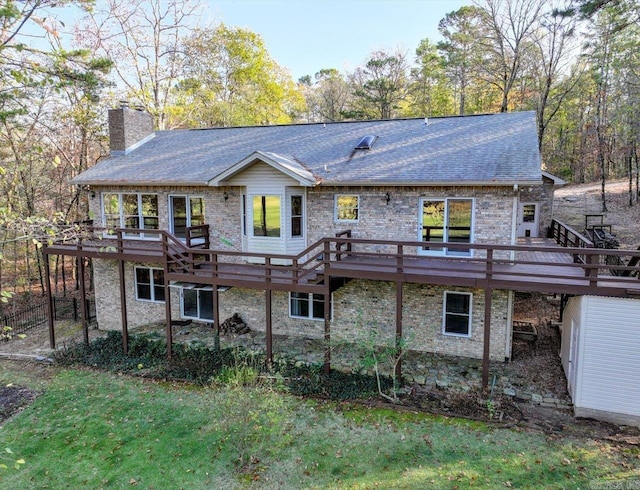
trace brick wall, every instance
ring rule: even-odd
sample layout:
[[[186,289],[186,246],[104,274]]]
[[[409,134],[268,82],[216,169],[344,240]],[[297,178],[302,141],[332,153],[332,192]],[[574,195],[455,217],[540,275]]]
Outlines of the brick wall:
[[[237,187],[215,188],[174,187],[170,188],[154,186],[143,187],[139,186],[122,187],[104,186],[92,186],[95,196],[89,200],[90,215],[94,217],[97,226],[102,226],[101,194],[110,192],[141,193],[156,194],[158,198],[159,228],[163,230],[169,230],[169,195],[186,195],[203,197],[205,201],[206,224],[210,225],[210,239],[213,249],[242,251],[241,226],[241,199],[242,189]],[[225,192],[228,197],[225,201]]]
[[[434,198],[461,197],[474,199],[474,243],[487,243],[510,244],[513,226],[513,200],[514,196],[512,187],[387,187],[322,187],[310,189],[308,193],[308,225],[309,243],[347,229],[351,229],[355,238],[408,241],[418,241],[421,224],[419,214],[419,206],[420,198]],[[359,221],[355,223],[342,223],[334,221],[334,198],[335,194],[354,194],[360,197]],[[387,205],[385,194],[389,192],[390,200]]]
[[[118,263],[114,260],[108,260],[94,259],[93,264],[95,289],[96,309],[98,328],[106,330],[122,330],[122,318],[119,283]],[[125,283],[127,315],[129,328],[135,327],[165,320],[165,303],[136,300],[134,269],[135,265],[146,267],[159,268],[158,264],[135,264],[127,262],[125,266]],[[177,290],[171,287],[171,294],[172,318],[178,319],[180,315],[179,310],[179,300]]]
[[[459,288],[405,284],[403,291],[403,330],[410,349],[420,351],[476,358],[482,358],[484,338],[484,289],[470,290]],[[332,339],[354,341],[366,339],[375,327],[381,345],[393,342],[395,334],[395,284],[381,281],[355,280],[333,293],[333,315],[331,325]],[[265,292],[233,288],[220,294],[220,317],[222,321],[237,312],[252,330],[265,331]],[[274,334],[298,335],[322,339],[324,332],[324,322],[320,320],[307,320],[289,317],[288,293],[283,292],[272,292],[272,325]],[[471,292],[473,296],[471,337],[467,338],[443,334],[443,300],[445,291]],[[506,344],[509,331],[508,291],[494,291],[492,299],[491,349],[490,359],[503,361],[508,355]]]
[[[535,202],[539,203],[539,236],[543,237],[547,236],[547,230],[550,228],[553,215],[553,202],[554,186],[552,182],[545,178],[541,186],[524,187],[520,192],[520,202]]]

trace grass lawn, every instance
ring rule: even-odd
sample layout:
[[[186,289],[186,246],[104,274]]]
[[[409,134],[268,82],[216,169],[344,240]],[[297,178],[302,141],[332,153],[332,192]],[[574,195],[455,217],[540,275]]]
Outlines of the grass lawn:
[[[640,484],[639,454],[638,448],[614,448],[602,442],[587,440],[551,440],[543,434],[514,429],[493,429],[478,423],[386,409],[371,409],[356,405],[304,400],[261,387],[206,387],[146,381],[126,376],[80,370],[55,370],[50,380],[41,380],[44,394],[0,429],[0,448],[8,447],[26,463],[19,469],[0,470],[0,488],[141,488],[150,489],[301,488],[380,489],[403,488],[463,489],[468,488],[619,488],[612,482]],[[0,383],[24,383],[23,375],[3,368],[0,361]]]

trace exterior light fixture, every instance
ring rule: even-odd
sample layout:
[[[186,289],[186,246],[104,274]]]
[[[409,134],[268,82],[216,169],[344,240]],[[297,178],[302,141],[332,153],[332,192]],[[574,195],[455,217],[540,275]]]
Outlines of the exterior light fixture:
[[[228,193],[226,191],[223,193],[223,197],[225,204],[228,201],[229,197]]]
[[[389,192],[386,192],[385,196],[386,204],[388,205],[391,199],[391,196]]]

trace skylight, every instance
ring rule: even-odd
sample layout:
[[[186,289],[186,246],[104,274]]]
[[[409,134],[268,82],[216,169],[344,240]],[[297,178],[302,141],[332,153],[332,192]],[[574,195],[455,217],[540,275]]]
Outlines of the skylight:
[[[377,138],[377,136],[373,135],[366,135],[364,136],[363,136],[355,147],[356,151],[357,150],[371,149]]]

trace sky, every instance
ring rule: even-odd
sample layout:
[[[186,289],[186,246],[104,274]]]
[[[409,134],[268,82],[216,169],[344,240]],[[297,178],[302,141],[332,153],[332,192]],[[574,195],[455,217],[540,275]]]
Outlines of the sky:
[[[226,25],[246,28],[261,36],[271,57],[282,67],[289,69],[295,81],[306,74],[312,77],[323,68],[334,68],[343,72],[352,70],[366,62],[370,53],[379,49],[392,51],[398,48],[407,53],[411,62],[421,39],[427,38],[436,43],[440,38],[437,25],[447,13],[455,11],[463,6],[472,4],[472,0],[200,0],[203,7],[202,15],[198,20],[199,25],[216,24],[223,21]],[[83,15],[79,9],[67,6],[56,10],[52,17],[63,22],[66,27],[61,30],[67,34],[76,21]]]
[[[208,0],[207,4],[213,19],[231,26],[245,27],[261,35],[271,56],[282,66],[288,68],[295,80],[305,75],[313,75],[323,68],[335,68],[341,71],[350,70],[363,64],[372,51],[382,48],[392,50],[398,47],[408,52],[411,59],[421,39],[427,38],[434,42],[440,39],[437,28],[440,20],[448,13],[470,4],[471,0],[312,0]]]

